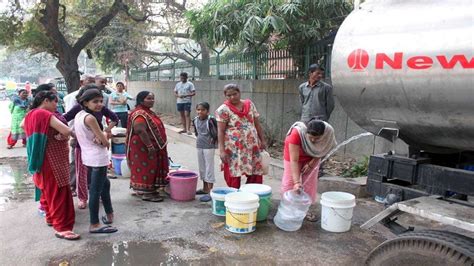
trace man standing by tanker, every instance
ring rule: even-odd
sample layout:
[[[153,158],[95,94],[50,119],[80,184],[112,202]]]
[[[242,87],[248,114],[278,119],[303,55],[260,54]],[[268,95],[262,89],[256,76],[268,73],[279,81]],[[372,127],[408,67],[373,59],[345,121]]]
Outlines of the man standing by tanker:
[[[332,86],[322,81],[324,74],[324,68],[316,64],[309,65],[308,81],[301,84],[298,89],[301,103],[302,105],[301,116],[300,121],[306,123],[314,117],[327,123],[335,106],[333,94],[332,90]],[[320,164],[319,172],[319,176],[324,175],[323,166]]]

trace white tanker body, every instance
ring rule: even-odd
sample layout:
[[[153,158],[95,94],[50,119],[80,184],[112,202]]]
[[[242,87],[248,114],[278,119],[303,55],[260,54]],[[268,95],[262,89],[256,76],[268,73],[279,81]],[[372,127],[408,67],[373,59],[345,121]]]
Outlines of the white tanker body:
[[[366,265],[474,265],[474,149],[474,0],[381,0],[367,1],[349,15],[338,30],[332,50],[331,77],[335,94],[350,118],[363,128],[375,134],[388,132],[397,135],[410,146],[409,157],[390,154],[372,155],[369,162],[367,189],[369,194],[384,198],[387,208],[360,227],[366,229],[380,222],[400,236],[384,242],[370,253],[366,261]],[[409,232],[411,224],[399,224],[396,217],[404,212],[459,228],[463,234],[458,234],[451,231],[419,231]]]
[[[437,0],[423,1],[393,0],[391,1],[366,1],[360,8],[349,15],[338,30],[333,47],[331,69],[332,81],[336,96],[350,117],[363,128],[375,134],[385,127],[399,129],[400,138],[412,146],[427,150],[433,147],[474,151],[474,10],[473,1],[465,0]]]

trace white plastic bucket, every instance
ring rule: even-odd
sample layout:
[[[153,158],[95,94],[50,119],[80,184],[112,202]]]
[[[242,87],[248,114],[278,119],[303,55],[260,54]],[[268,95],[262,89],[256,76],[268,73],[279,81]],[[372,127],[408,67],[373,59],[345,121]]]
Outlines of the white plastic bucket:
[[[126,177],[127,178],[131,177],[131,172],[128,166],[128,163],[126,158],[125,158],[121,161],[121,165],[120,165],[122,177]]]
[[[345,232],[349,231],[351,226],[353,214],[353,210],[356,204],[355,201],[355,196],[349,193],[343,192],[332,191],[330,192],[326,192],[321,195],[321,200],[320,202],[322,206],[321,211],[321,227],[325,230],[331,232]]]
[[[230,193],[236,192],[238,190],[237,189],[229,187],[219,187],[211,190],[210,195],[212,199],[212,213],[217,216],[226,216],[226,208],[224,204],[225,200],[225,196]]]
[[[256,228],[257,214],[257,210],[259,206],[259,196],[253,193],[243,192],[233,192],[226,195],[224,204],[226,208],[226,221],[225,228],[229,231],[235,233],[243,234],[248,233],[254,232]]]

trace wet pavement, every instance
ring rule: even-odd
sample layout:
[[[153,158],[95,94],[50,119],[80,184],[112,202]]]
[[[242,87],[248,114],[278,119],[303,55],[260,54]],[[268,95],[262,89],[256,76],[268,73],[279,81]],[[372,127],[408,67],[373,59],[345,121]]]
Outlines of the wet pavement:
[[[0,212],[5,211],[14,206],[14,201],[32,200],[34,193],[34,185],[30,174],[26,171],[27,167],[26,158],[19,157],[19,158],[0,159]]]
[[[271,186],[274,192],[272,199],[273,207],[267,221],[258,223],[256,231],[245,235],[228,232],[224,227],[225,218],[211,215],[211,203],[202,203],[197,200],[188,202],[178,202],[167,198],[162,203],[146,202],[131,195],[128,178],[111,179],[111,195],[116,218],[114,224],[119,229],[117,233],[106,235],[88,234],[89,218],[88,209],[82,210],[76,209],[76,220],[74,230],[83,237],[78,241],[67,241],[55,238],[53,229],[45,224],[44,218],[37,214],[38,203],[33,200],[33,185],[30,177],[26,171],[26,149],[16,148],[8,151],[0,145],[0,232],[0,265],[190,265],[273,265],[277,264],[332,265],[362,265],[367,254],[390,235],[377,226],[373,231],[360,230],[359,225],[381,210],[383,206],[368,199],[357,200],[351,231],[344,233],[330,233],[321,229],[319,222],[313,223],[305,221],[301,229],[295,232],[283,232],[271,222],[279,202],[279,180],[269,176],[265,177],[264,183]],[[182,164],[185,168],[196,171],[198,167],[194,147],[170,138],[168,148],[169,154],[175,162]],[[217,187],[225,186],[222,175],[216,164]],[[0,142],[4,143],[7,130],[0,128]],[[313,212],[320,213],[319,203],[311,207]],[[78,198],[74,198],[76,207]]]

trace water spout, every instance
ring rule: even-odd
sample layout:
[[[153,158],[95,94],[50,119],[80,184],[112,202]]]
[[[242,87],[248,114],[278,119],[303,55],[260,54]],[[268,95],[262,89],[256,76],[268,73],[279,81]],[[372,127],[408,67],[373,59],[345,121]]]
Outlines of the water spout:
[[[360,138],[367,136],[373,136],[373,134],[369,132],[366,132],[353,136],[339,144],[326,155],[321,161],[322,164],[324,162],[338,150],[342,147]]]

